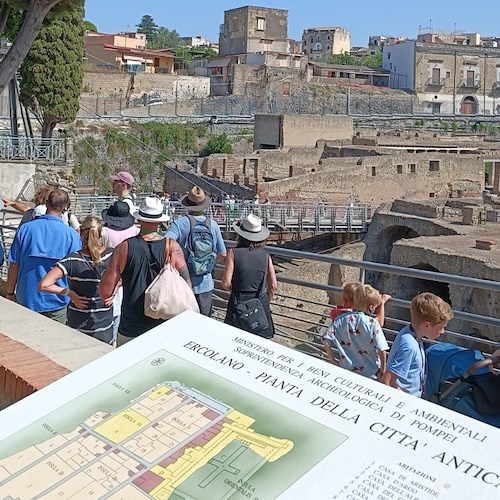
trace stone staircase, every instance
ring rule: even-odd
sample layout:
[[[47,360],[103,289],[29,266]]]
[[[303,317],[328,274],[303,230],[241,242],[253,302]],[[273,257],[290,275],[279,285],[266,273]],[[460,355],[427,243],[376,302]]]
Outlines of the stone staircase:
[[[191,172],[184,170],[178,170],[168,166],[165,166],[170,176],[175,176],[177,181],[185,187],[182,189],[174,189],[180,192],[189,191],[193,185],[197,185],[207,192],[214,194],[221,192],[232,194],[239,199],[249,199],[253,197],[254,193],[254,188],[240,185],[219,179],[212,178],[205,175]],[[167,181],[167,188],[169,187]]]

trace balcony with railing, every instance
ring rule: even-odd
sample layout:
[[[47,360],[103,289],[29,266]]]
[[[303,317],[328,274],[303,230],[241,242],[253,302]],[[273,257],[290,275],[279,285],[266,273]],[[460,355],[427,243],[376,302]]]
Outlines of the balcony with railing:
[[[428,78],[425,85],[427,86],[425,87],[442,87],[445,85],[446,79],[447,78],[439,78],[432,77]]]
[[[463,88],[472,89],[476,89],[480,88],[481,84],[481,80],[478,78],[466,78],[468,79],[464,79],[459,82],[459,87]]]

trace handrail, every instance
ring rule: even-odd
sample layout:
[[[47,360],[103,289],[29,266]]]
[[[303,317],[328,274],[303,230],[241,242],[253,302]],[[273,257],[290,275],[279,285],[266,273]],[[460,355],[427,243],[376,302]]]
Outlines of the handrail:
[[[208,213],[220,225],[222,230],[230,231],[233,223],[251,213],[256,214],[262,219],[262,223],[272,231],[280,232],[287,231],[344,232],[366,232],[372,213],[371,205],[361,203],[357,204],[341,205],[321,203],[306,203],[284,202],[279,201],[268,204],[255,204],[246,202],[237,202],[233,204],[213,203]],[[100,215],[101,211],[116,201],[116,197],[104,196],[77,196],[73,209],[75,214],[79,217],[84,217],[88,215]],[[177,201],[165,203],[165,212],[173,218],[187,214],[187,209]],[[138,195],[137,204],[142,198],[147,195]]]
[[[500,292],[500,282],[460,276],[437,272],[378,263],[367,261],[358,261],[329,255],[306,252],[299,252],[300,257],[298,257],[296,251],[282,248],[272,247],[267,247],[268,251],[273,255],[291,258],[301,258],[303,259],[355,267],[365,270],[380,272],[388,272],[408,277],[425,279],[440,282],[445,282],[462,286],[478,288]]]
[[[32,161],[39,160],[54,162],[59,161],[63,162],[72,160],[72,158],[68,158],[67,143],[67,138],[44,138],[40,137],[16,136],[0,135],[0,159],[5,160],[28,160]]]

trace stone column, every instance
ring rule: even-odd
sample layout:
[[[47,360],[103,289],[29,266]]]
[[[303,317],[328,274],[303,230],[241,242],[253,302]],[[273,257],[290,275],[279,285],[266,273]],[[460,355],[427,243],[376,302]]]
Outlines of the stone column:
[[[493,186],[493,193],[496,194],[500,194],[500,161],[496,161],[492,163],[491,171],[493,179],[490,180],[490,185],[492,182]]]
[[[65,162],[71,165],[74,161],[74,143],[73,138],[69,137],[66,137],[64,141],[65,143]]]

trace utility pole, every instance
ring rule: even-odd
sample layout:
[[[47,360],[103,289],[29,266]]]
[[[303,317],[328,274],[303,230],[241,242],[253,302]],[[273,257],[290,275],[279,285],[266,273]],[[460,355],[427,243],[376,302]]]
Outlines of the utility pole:
[[[19,134],[18,121],[17,105],[18,101],[17,96],[17,87],[15,77],[9,83],[8,90],[9,88],[9,100],[10,120],[11,136],[17,138]]]

